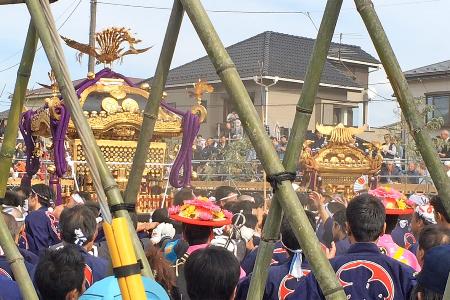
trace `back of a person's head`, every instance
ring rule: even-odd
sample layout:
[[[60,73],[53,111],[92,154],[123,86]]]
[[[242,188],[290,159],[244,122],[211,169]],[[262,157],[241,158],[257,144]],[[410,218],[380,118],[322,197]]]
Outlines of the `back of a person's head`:
[[[339,225],[344,231],[345,229],[347,220],[346,215],[346,209],[342,209],[344,210],[340,210],[333,215],[333,221]]]
[[[220,247],[211,246],[207,248],[193,252],[187,260],[184,269],[188,294],[192,300],[228,300],[232,299],[234,291],[238,282],[240,274],[240,266],[236,257],[230,252],[224,248]]]
[[[193,190],[189,188],[184,187],[175,193],[173,201],[173,205],[182,205],[183,203],[183,201],[192,199],[194,197]]]
[[[19,186],[12,188],[13,191],[19,194],[23,194],[24,197],[23,198],[25,199],[29,197],[31,193],[31,191],[29,187]]]
[[[167,208],[157,208],[159,209],[155,209],[151,217],[152,222],[165,223],[171,223],[171,220],[170,220]]]
[[[264,206],[264,196],[259,192],[255,192],[250,195],[254,198],[253,208],[263,208]]]
[[[57,250],[47,250],[40,258],[40,260],[36,267],[34,279],[42,299],[49,300],[56,300],[77,299],[77,297],[67,298],[69,293],[73,294],[77,296],[81,294],[84,280],[84,274],[85,262],[79,251],[72,245],[68,245]]]
[[[48,185],[42,184],[36,184],[31,187],[31,192],[32,196],[33,194],[37,196],[39,202],[42,206],[49,207],[53,204],[54,195],[53,191]]]
[[[280,230],[282,242],[285,248],[289,250],[297,250],[301,249],[301,247],[295,235],[291,225],[288,220],[285,216],[282,221]],[[311,226],[314,231],[315,228],[315,217],[313,213],[309,211],[305,211],[306,215]]]
[[[430,249],[436,246],[446,244],[450,244],[450,228],[440,225],[431,224],[433,225],[428,225],[423,228],[420,232],[419,237],[419,248],[423,250],[425,253]]]
[[[450,217],[447,212],[443,204],[442,200],[439,196],[435,195],[430,200],[430,202],[434,209],[436,213],[437,213],[441,216],[440,220],[442,221],[440,222],[445,221],[446,223],[450,223]],[[438,221],[438,218],[436,218],[436,221]]]
[[[85,203],[89,201],[93,201],[90,193],[88,192],[83,191],[79,191],[77,192],[79,196],[83,199]]]
[[[212,229],[211,227],[203,226],[188,224],[182,223],[183,229],[183,237],[190,246],[195,245],[203,244],[207,243],[212,233]]]
[[[84,205],[89,208],[93,212],[95,216],[98,216],[100,213],[100,206],[98,202],[91,200],[85,200]]]
[[[0,204],[10,206],[16,207],[24,205],[23,204],[23,200],[17,193],[13,191],[7,190],[5,193],[5,194],[4,198],[0,199]]]
[[[230,186],[220,186],[216,188],[214,192],[214,196],[216,200],[216,201],[220,201],[225,198],[229,196],[232,193],[238,194],[237,193],[236,189]]]
[[[385,221],[386,225],[385,234],[391,234],[392,232],[396,227],[398,223],[399,217],[398,215],[392,214],[386,214],[386,218]]]
[[[13,239],[15,239],[19,234],[20,229],[14,217],[8,213],[2,212],[2,215],[9,231]]]
[[[326,205],[328,211],[333,215],[339,211],[344,210],[346,209],[345,205],[339,202],[328,202]]]
[[[59,224],[62,240],[68,243],[83,246],[90,242],[94,239],[96,232],[97,226],[96,217],[93,211],[88,207],[84,205],[76,205],[76,206],[69,208],[64,209],[60,215]]]
[[[245,218],[245,222],[244,224],[245,226],[254,230],[256,229],[257,223],[258,221],[256,216],[252,214],[244,214]]]
[[[234,214],[242,212],[242,213],[247,214],[251,214],[253,206],[251,202],[247,201],[237,201],[235,202],[229,202],[224,204],[223,208],[229,211]]]
[[[380,199],[369,194],[361,194],[350,201],[346,210],[346,216],[349,227],[349,234],[351,234],[356,242],[373,242],[377,240],[382,233],[384,227],[386,214],[385,213],[385,208]]]

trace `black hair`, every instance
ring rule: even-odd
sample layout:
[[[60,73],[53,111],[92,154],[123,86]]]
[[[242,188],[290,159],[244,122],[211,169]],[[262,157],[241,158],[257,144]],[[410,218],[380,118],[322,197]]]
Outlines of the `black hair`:
[[[328,211],[333,215],[339,211],[341,210],[345,210],[347,208],[342,203],[338,202],[328,202],[327,207]]]
[[[230,186],[220,186],[216,188],[214,192],[214,196],[217,202],[218,201],[219,201],[227,196],[232,193],[236,193],[237,195],[237,190],[234,188]]]
[[[429,300],[443,300],[443,295],[433,291],[425,287],[424,287],[419,283],[417,283],[413,288],[411,292],[410,300],[416,300],[420,299]],[[421,293],[423,297],[419,298],[418,294]]]
[[[36,184],[31,187],[31,194],[33,194],[37,196],[39,202],[42,206],[49,207],[53,204],[54,194],[53,190],[48,186],[44,184]]]
[[[3,205],[14,206],[14,207],[23,206],[24,202],[24,198],[23,200],[17,193],[13,191],[7,190],[5,193],[5,194],[4,198],[0,199],[0,203]]]
[[[386,225],[385,234],[391,234],[393,230],[394,230],[398,223],[399,216],[394,214],[387,214],[386,217],[385,221]]]
[[[430,200],[431,205],[433,206],[434,210],[443,216],[447,223],[450,223],[450,217],[447,212],[444,206],[441,198],[438,195],[434,195]]]
[[[13,239],[14,239],[19,235],[20,229],[15,219],[12,215],[2,212],[3,217],[8,229]]]
[[[82,191],[78,191],[77,194],[83,199],[85,203],[91,201],[93,201],[90,193],[88,192]]]
[[[184,270],[187,289],[190,299],[195,300],[227,300],[231,299],[239,279],[240,273],[240,266],[236,257],[229,251],[222,247],[211,246],[207,248],[193,252],[186,261]]]
[[[255,230],[258,221],[256,216],[252,214],[244,214],[246,221],[244,225],[247,227]]]
[[[93,212],[95,216],[98,216],[100,213],[100,206],[98,202],[90,200],[85,200],[84,205],[89,208]]]
[[[193,190],[189,188],[184,187],[175,193],[173,201],[173,205],[182,205],[184,200],[189,200],[193,198]]]
[[[346,209],[342,209],[344,210],[340,210],[335,213],[332,218],[333,218],[333,221],[339,225],[344,232],[345,230],[347,220],[346,215]]]
[[[17,186],[12,189],[15,192],[22,192],[25,196],[27,198],[29,197],[31,193],[31,189],[29,187],[21,186]]]
[[[167,208],[157,208],[159,209],[155,209],[151,216],[152,222],[165,223],[171,223],[171,220],[170,220]]]
[[[61,232],[61,236],[62,240],[68,243],[72,244],[76,244],[80,246],[84,246],[89,242],[93,240],[96,233],[97,228],[96,217],[93,211],[88,207],[84,205],[76,205],[76,206],[69,208],[63,210],[60,216],[59,223],[59,227]],[[76,234],[80,231],[79,235]]]
[[[284,217],[282,221],[280,230],[282,241],[282,242],[286,248],[288,248],[292,250],[296,250],[301,249],[301,247],[287,218],[288,217]],[[311,226],[314,231],[315,228],[315,217],[313,213],[309,211],[305,211],[306,215]]]
[[[251,202],[247,201],[238,201],[234,202],[226,202],[223,208],[233,213],[234,214],[238,213],[241,211],[245,214],[251,214],[253,206]]]
[[[450,229],[441,225],[433,224],[424,227],[419,234],[419,248],[426,252],[433,247],[441,245],[450,243]]]
[[[57,250],[46,250],[37,264],[34,278],[36,286],[40,293],[42,299],[51,300],[65,300],[68,293],[74,289],[78,290],[81,294],[84,281],[84,274],[85,262],[79,250],[78,251],[74,245],[66,245],[66,246]]]
[[[369,194],[365,193],[357,196],[349,202],[346,212],[347,221],[349,225],[349,232],[354,238],[356,242],[375,242],[381,234],[382,234],[386,217],[385,208],[380,199]]]
[[[183,231],[183,236],[186,241],[190,246],[195,245],[203,244],[207,243],[209,238],[210,238],[212,232],[212,228],[211,227],[195,225],[183,223],[182,225]]]

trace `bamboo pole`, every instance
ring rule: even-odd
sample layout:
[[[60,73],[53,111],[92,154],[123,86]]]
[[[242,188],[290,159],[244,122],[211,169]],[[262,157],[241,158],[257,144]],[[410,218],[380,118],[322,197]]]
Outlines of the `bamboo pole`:
[[[312,55],[309,62],[300,98],[297,105],[295,117],[285,155],[282,163],[288,172],[296,172],[297,164],[313,109],[321,76],[334,32],[343,0],[328,0],[314,46]],[[264,226],[253,273],[247,297],[248,300],[257,300],[263,297],[275,241],[279,236],[279,231],[283,213],[280,206],[279,192],[276,192]]]
[[[430,173],[431,177],[446,210],[450,216],[450,180],[444,170],[441,162],[433,145],[430,133],[425,126],[425,121],[419,114],[414,104],[414,99],[409,89],[408,84],[399,64],[385,32],[375,10],[371,0],[355,0],[356,7],[362,18],[369,33],[388,77],[403,114],[415,141],[417,147]]]
[[[20,64],[18,69],[14,92],[8,116],[8,121],[3,142],[0,153],[0,198],[5,197],[6,188],[10,169],[15,150],[19,122],[23,107],[26,92],[35,56],[38,39],[35,28],[30,20],[30,22],[26,39]],[[0,244],[5,254],[13,272],[20,289],[23,299],[39,299],[24,263],[24,259],[20,253],[8,229],[3,217],[0,217]]]
[[[91,130],[84,116],[70,78],[68,68],[66,64],[63,52],[53,17],[50,10],[48,0],[26,0],[27,6],[51,66],[55,73],[58,84],[65,103],[70,109],[72,119],[78,131],[86,153],[90,153],[95,161],[88,161],[90,168],[96,168],[102,180],[102,185],[110,205],[115,205],[123,203],[119,189],[107,166],[104,158],[98,146]],[[149,277],[153,277],[153,275],[132,222],[127,211],[118,211],[115,216],[127,218],[128,229],[133,241],[133,245],[137,255],[143,264],[142,274]]]
[[[234,103],[246,131],[269,177],[270,176],[284,172],[283,166],[279,160],[274,148],[262,125],[257,113],[233,63],[225,49],[207,14],[199,0],[181,0],[183,6],[199,36],[221,80]],[[290,182],[285,180],[278,186],[277,191],[281,205],[291,224],[297,238],[301,244],[324,295],[327,295],[327,299],[347,299],[330,264],[321,249],[319,241],[309,223],[305,213],[299,202]]]
[[[158,63],[153,80],[150,96],[144,111],[144,116],[134,157],[130,173],[134,175],[129,177],[124,196],[124,201],[128,203],[135,203],[139,192],[143,173],[145,168],[145,163],[148,156],[148,151],[153,134],[158,114],[163,92],[171,63],[183,17],[184,12],[183,7],[178,0],[174,0],[171,15],[168,24]]]

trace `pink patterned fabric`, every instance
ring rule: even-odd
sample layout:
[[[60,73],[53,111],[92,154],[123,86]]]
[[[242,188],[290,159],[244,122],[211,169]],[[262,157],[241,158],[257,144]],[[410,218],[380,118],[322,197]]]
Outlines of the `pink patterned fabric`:
[[[413,268],[415,271],[420,272],[421,268],[416,257],[413,253],[406,249],[399,246],[393,241],[392,236],[388,234],[384,234],[384,235],[380,237],[376,245],[389,256]]]

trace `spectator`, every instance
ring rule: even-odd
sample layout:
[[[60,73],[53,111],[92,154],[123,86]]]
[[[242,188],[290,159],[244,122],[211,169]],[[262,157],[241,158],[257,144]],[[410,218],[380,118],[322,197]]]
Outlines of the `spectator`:
[[[417,170],[416,163],[412,162],[409,162],[408,165],[407,172],[406,170],[407,179],[407,183],[412,184],[418,184],[419,182],[419,177],[420,175],[418,171]]]
[[[350,246],[350,243],[346,228],[346,209],[343,209],[336,212],[332,217],[333,221],[332,236],[336,246],[336,255],[341,255],[346,253]]]
[[[369,194],[362,194],[350,200],[346,212],[349,238],[351,245],[347,253],[336,257],[330,261],[333,268],[336,272],[337,277],[344,286],[344,290],[348,299],[379,299],[379,295],[393,299],[408,299],[415,282],[414,277],[414,270],[410,267],[381,253],[376,244],[379,237],[383,234],[385,223],[385,208],[379,199]],[[299,285],[292,295],[292,299],[325,299],[313,274],[311,272]],[[373,279],[373,274],[379,274],[380,281],[376,284]]]
[[[25,219],[25,231],[27,235],[29,246],[29,250],[37,255],[43,249],[45,249],[60,242],[58,227],[58,221],[54,215],[49,210],[53,203],[53,199],[54,195],[52,190],[45,184],[36,184],[31,187],[31,195],[29,199],[29,208],[30,212]]]
[[[392,140],[391,135],[387,134],[384,137],[385,142],[382,144],[382,148],[381,150],[383,158],[390,159],[394,159],[396,155],[397,151],[396,147]]]
[[[313,139],[314,143],[311,146],[312,153],[317,151],[323,147],[325,143],[325,139],[322,134],[317,130],[316,129],[314,133],[314,137]]]
[[[425,255],[423,268],[417,277],[417,285],[413,290],[411,299],[415,300],[430,299],[443,299],[448,277],[450,272],[450,245],[442,245],[433,248]]]
[[[215,142],[212,137],[209,137],[206,142],[206,146],[203,149],[201,153],[201,156],[202,160],[207,160],[214,159],[217,153],[217,149],[215,143]]]
[[[280,137],[280,141],[278,145],[277,152],[278,155],[281,161],[282,159],[283,161],[287,147],[287,145],[288,141],[286,136],[284,135]]]
[[[241,121],[238,118],[235,122],[235,124],[234,129],[231,130],[231,134],[233,139],[240,139],[244,136],[244,132]]]
[[[236,189],[230,186],[220,186],[215,189],[214,195],[213,193],[215,199],[220,205],[222,207],[227,203],[236,201],[238,196],[238,193]]]
[[[437,196],[433,196],[430,200],[430,203],[433,207],[434,209],[435,219],[438,225],[439,224],[450,228],[450,217],[447,212],[444,206],[440,197],[436,195]]]
[[[41,258],[36,268],[35,282],[42,299],[49,300],[77,300],[84,290],[83,284],[85,277],[85,263],[82,256],[74,245],[72,245],[56,250],[47,250]]]
[[[440,140],[440,144],[441,144],[438,150],[438,154],[440,158],[450,158],[450,144],[449,131],[444,129],[445,130],[441,130],[439,138]]]
[[[233,255],[224,248],[211,246],[205,249],[194,252],[187,260],[185,267],[187,289],[190,299],[195,300],[229,300],[234,299],[235,290],[239,279],[240,270],[238,261]]]
[[[393,161],[387,161],[382,167],[380,173],[380,183],[399,183],[400,181],[400,177],[402,173],[400,168],[396,165],[395,165]]]

